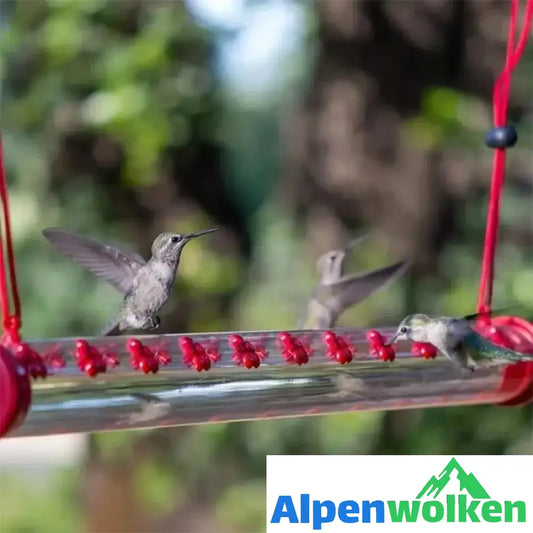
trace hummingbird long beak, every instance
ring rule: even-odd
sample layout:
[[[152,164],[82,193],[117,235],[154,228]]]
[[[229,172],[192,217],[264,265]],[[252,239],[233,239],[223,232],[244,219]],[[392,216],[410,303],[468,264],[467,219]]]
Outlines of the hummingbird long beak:
[[[183,235],[184,239],[189,240],[200,236],[206,234],[214,232],[219,230],[221,228],[213,228],[205,230],[191,233]]]
[[[398,336],[398,335],[396,332],[392,337],[387,343],[389,345],[391,345],[395,343]]]

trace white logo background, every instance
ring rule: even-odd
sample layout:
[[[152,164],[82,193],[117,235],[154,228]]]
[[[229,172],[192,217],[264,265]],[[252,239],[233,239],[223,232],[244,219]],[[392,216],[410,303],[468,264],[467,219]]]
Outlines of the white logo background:
[[[444,533],[488,531],[511,532],[533,532],[533,455],[493,456],[375,456],[267,456],[267,533],[304,533],[313,531],[312,500],[332,500],[336,505],[345,500],[354,500],[359,503],[364,500],[414,500],[432,476],[439,476],[450,460],[454,457],[468,475],[472,473],[492,499],[500,502],[521,500],[526,502],[526,523],[485,522],[481,514],[482,499],[476,513],[480,518],[480,523],[449,523],[444,520],[434,523],[428,523],[419,515],[418,521],[409,523],[391,523],[385,502],[385,523],[356,523],[344,523],[337,518],[333,522],[322,524],[321,533],[378,531],[385,533],[423,531],[427,533]],[[271,520],[279,495],[290,495],[300,520],[300,497],[301,493],[311,495],[310,524],[291,524],[287,518],[281,518],[280,524],[272,524]],[[466,494],[467,504],[472,500],[465,490],[460,491],[460,484],[454,471],[449,482],[436,499],[445,504],[447,494]],[[423,496],[420,501],[434,501],[433,497]],[[372,512],[373,521],[376,515]]]

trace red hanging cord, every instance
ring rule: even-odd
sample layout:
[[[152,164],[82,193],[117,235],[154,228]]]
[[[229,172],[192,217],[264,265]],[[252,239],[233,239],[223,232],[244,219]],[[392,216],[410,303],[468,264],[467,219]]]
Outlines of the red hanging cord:
[[[491,310],[493,290],[495,252],[498,233],[500,205],[505,172],[506,154],[506,147],[495,147],[492,177],[478,300],[478,313],[485,313]],[[530,33],[533,20],[533,0],[527,0],[523,26],[516,47],[514,46],[518,13],[519,0],[512,0],[506,58],[504,68],[495,83],[493,94],[493,116],[495,128],[505,128],[506,124],[510,92],[511,73],[520,60]],[[476,324],[479,331],[494,342],[519,351],[533,353],[533,323],[517,317],[507,316],[498,316],[491,319],[487,315]],[[528,361],[506,366],[499,391],[509,395],[508,399],[499,405],[510,406],[520,405],[533,401],[533,363]]]
[[[2,309],[3,319],[3,327],[4,331],[2,342],[7,344],[20,342],[19,330],[21,326],[21,315],[20,302],[16,277],[15,257],[13,249],[10,219],[9,203],[6,178],[3,159],[3,150],[0,138],[0,196],[2,204],[8,267],[13,308],[13,313],[10,312],[9,297],[5,265],[4,249],[3,244],[3,236],[0,231],[0,304]]]
[[[492,179],[486,229],[478,302],[478,312],[486,312],[491,310],[493,288],[495,251],[497,242],[501,196],[505,172],[506,148],[496,148],[494,153]],[[518,63],[525,47],[533,19],[533,0],[527,0],[524,22],[518,43],[515,48],[515,39],[519,0],[512,0],[506,60],[503,71],[495,83],[493,94],[493,114],[495,127],[503,127],[506,123],[510,90],[511,73]]]
[[[0,303],[3,319],[3,329],[2,344],[13,347],[17,355],[14,359],[4,346],[0,345],[0,437],[23,422],[31,402],[31,389],[28,371],[24,370],[26,365],[22,364],[19,355],[27,355],[27,348],[20,341],[19,331],[20,325],[20,303],[16,278],[15,261],[12,242],[7,187],[3,161],[3,153],[2,144],[0,138],[0,196],[2,204],[6,243],[6,247],[14,313],[10,313],[9,297],[5,263],[3,235],[0,227]],[[42,365],[36,368],[41,376],[45,375],[46,368]]]

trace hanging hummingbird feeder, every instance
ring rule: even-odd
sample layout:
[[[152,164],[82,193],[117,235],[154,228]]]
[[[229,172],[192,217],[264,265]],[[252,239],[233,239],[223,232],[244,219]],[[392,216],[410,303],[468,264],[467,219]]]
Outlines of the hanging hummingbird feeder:
[[[520,405],[533,400],[533,362],[526,362],[480,369],[467,374],[460,371],[428,344],[399,344],[399,351],[385,342],[394,332],[391,328],[378,331],[354,329],[241,332],[53,339],[26,342],[20,337],[21,318],[11,234],[7,188],[0,145],[0,195],[2,203],[4,232],[0,236],[0,302],[2,306],[4,332],[0,349],[0,436],[38,435],[208,423],[353,411],[478,404]],[[512,0],[509,42],[505,66],[494,88],[494,127],[486,137],[487,146],[494,149],[494,163],[479,295],[478,310],[482,317],[475,326],[477,331],[497,344],[527,353],[533,353],[533,323],[518,317],[490,317],[500,200],[504,178],[506,150],[517,142],[516,130],[506,124],[511,74],[523,52],[533,18],[533,0],[528,0],[521,34],[516,46],[514,40],[519,0]]]

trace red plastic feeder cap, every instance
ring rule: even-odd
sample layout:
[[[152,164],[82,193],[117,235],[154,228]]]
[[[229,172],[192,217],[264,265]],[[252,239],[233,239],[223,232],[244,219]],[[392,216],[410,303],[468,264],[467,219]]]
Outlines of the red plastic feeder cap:
[[[527,353],[533,353],[533,323],[519,317],[509,316],[497,316],[488,321],[479,320],[476,329],[493,342],[515,350]],[[502,380],[498,391],[506,395],[507,399],[499,403],[500,406],[516,406],[525,405],[533,401],[533,362],[523,361],[505,367]]]
[[[0,345],[0,438],[21,424],[26,415],[31,403],[31,388],[29,376],[25,368],[17,362],[8,349]]]

